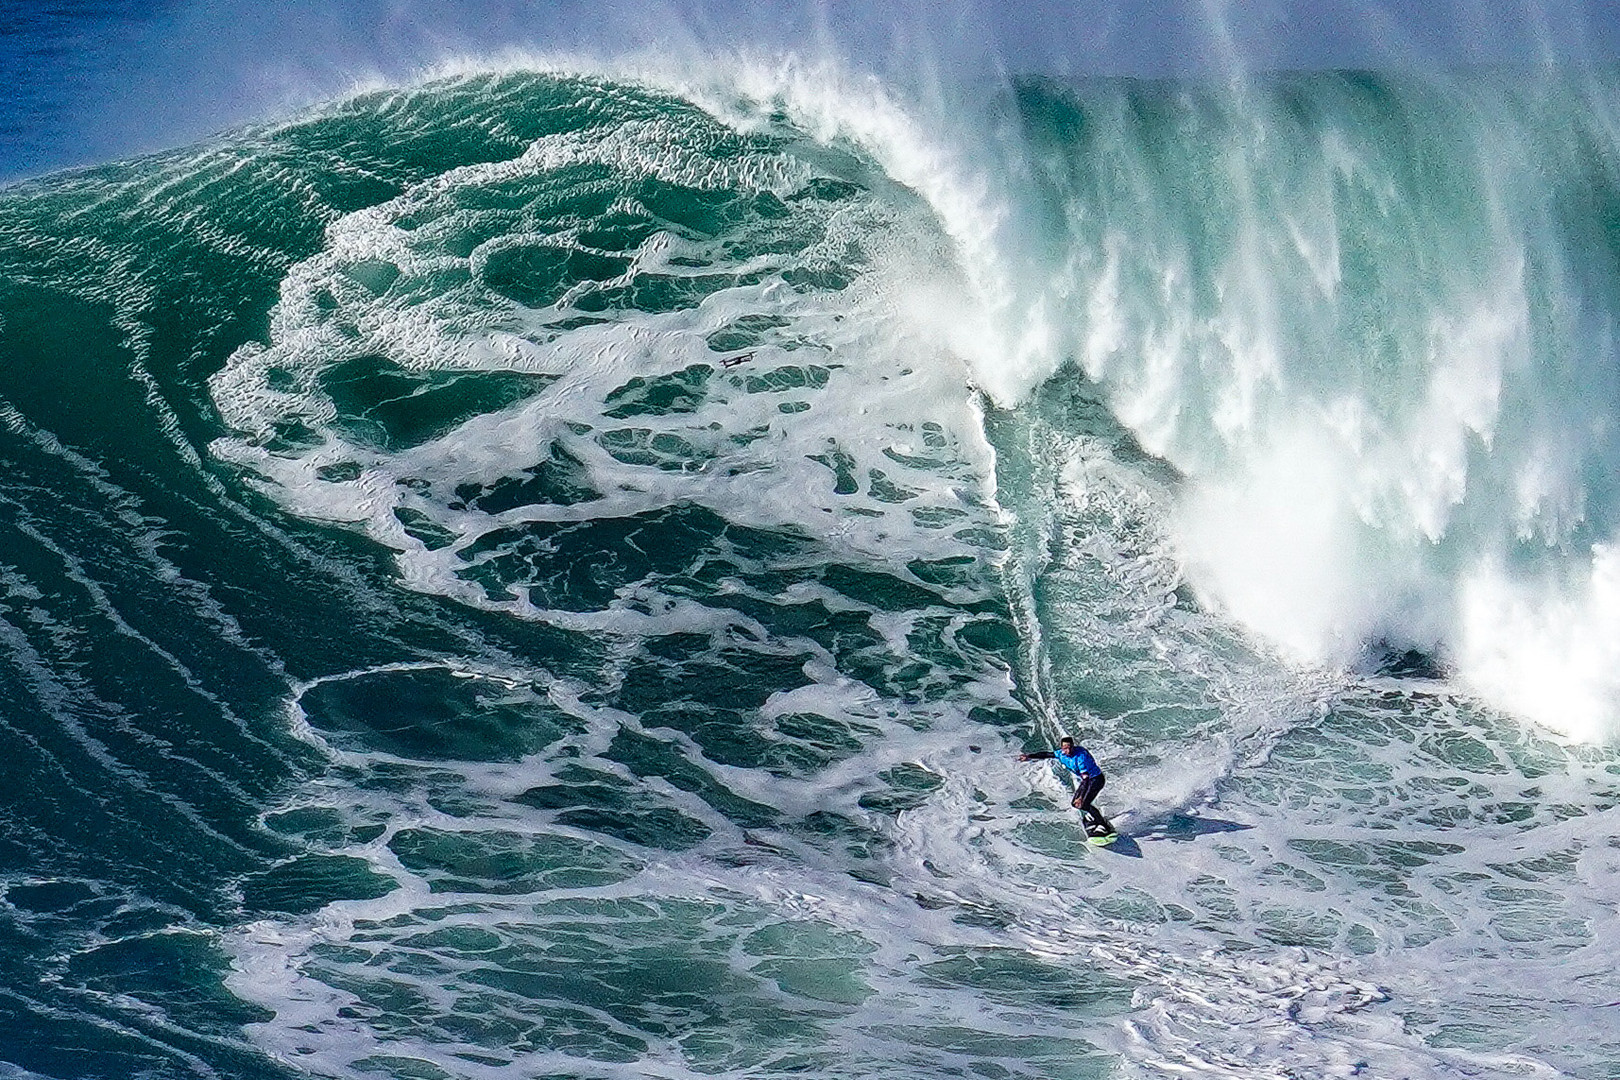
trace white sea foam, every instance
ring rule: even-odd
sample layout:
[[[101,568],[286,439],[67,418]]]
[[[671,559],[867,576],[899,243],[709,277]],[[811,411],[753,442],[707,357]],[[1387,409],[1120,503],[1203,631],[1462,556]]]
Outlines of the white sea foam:
[[[1608,738],[1620,722],[1620,697],[1597,660],[1618,642],[1600,587],[1615,514],[1612,487],[1589,479],[1618,457],[1594,389],[1608,386],[1605,336],[1593,320],[1615,306],[1552,225],[1561,170],[1581,168],[1570,147],[1585,132],[1608,139],[1601,114],[1547,117],[1546,102],[1564,93],[1556,83],[1520,94],[1484,79],[1470,89],[1398,84],[1394,100],[1448,154],[1434,191],[1415,186],[1406,156],[1421,150],[1366,130],[1329,123],[1305,129],[1259,95],[1209,98],[1213,133],[1179,146],[1153,142],[1180,137],[1139,127],[1119,100],[1081,98],[1091,144],[1014,150],[837,67],[788,59],[752,59],[722,85],[655,66],[639,69],[742,125],[758,121],[746,102],[776,102],[820,141],[854,143],[930,205],[963,275],[943,304],[921,293],[906,313],[967,363],[974,383],[1003,405],[1021,401],[1072,357],[1102,387],[1115,414],[1152,450],[1189,475],[1178,517],[1178,544],[1203,597],[1306,663],[1350,664],[1368,641],[1386,638],[1439,651],[1463,683],[1520,716],[1577,738]],[[1023,152],[1040,168],[1043,154],[1081,154],[1062,166],[1082,175],[1106,155],[1135,187],[1056,190],[1069,226],[1066,248],[1040,236],[1043,196],[1012,185],[1006,163]],[[1498,663],[1481,627],[1508,624],[1534,636],[1526,654],[1566,653],[1546,614],[1575,603],[1593,661]],[[1318,108],[1357,116],[1353,94],[1325,84]],[[1225,180],[1183,181],[1209,162],[1221,161]],[[1549,569],[1523,568],[1513,549],[1528,546]],[[1134,191],[1151,197],[1135,206],[1110,201]],[[1551,177],[1521,164],[1554,160]],[[1368,288],[1367,259],[1382,279]],[[1472,203],[1447,217],[1452,200]]]
[[[1458,650],[1462,676],[1486,698],[1581,740],[1597,740],[1613,735],[1616,701],[1620,701],[1620,556],[1612,544],[1593,544],[1590,567],[1571,567],[1575,580],[1543,578],[1526,581],[1497,565],[1483,564],[1462,581],[1460,619],[1463,633]]]
[[[826,1075],[998,1068],[1033,1075],[1114,1067],[1132,1076],[1575,1074],[1602,1053],[1616,919],[1601,899],[1614,883],[1612,754],[1550,743],[1431,685],[1386,684],[1286,665],[1232,626],[1225,611],[1301,656],[1336,658],[1385,630],[1439,642],[1480,691],[1536,716],[1538,677],[1584,687],[1548,723],[1592,735],[1609,723],[1613,574],[1603,547],[1588,581],[1576,550],[1554,590],[1521,569],[1431,557],[1482,554],[1505,527],[1575,536],[1573,475],[1546,428],[1514,419],[1527,347],[1522,265],[1512,259],[1459,281],[1416,318],[1420,357],[1389,386],[1304,363],[1284,281],[1262,256],[1278,234],[1252,219],[1222,267],[1231,302],[1198,316],[1186,251],[1147,252],[1123,228],[1033,292],[1011,267],[1018,212],[876,90],[793,65],[741,67],[742,102],[691,78],[737,130],[771,130],[779,105],[810,138],[797,162],[856,147],[925,199],[939,227],[904,189],[865,177],[871,200],[828,217],[823,251],[862,245],[863,275],[837,296],[737,283],[682,311],[613,313],[606,323],[555,330],[558,311],[437,292],[431,317],[380,297],[352,272],[385,260],[407,278],[448,268],[395,221],[452,195],[580,159],[703,184],[689,162],[580,139],[432,183],[334,226],[327,249],[289,273],[268,350],[243,349],[211,386],[236,434],[215,447],[296,514],[352,523],[395,551],[407,587],[618,641],[626,665],[641,637],[769,638],[764,622],[642,587],[586,613],[486,592],[457,553],[510,526],[617,518],[690,502],[736,523],[814,538],[818,558],[896,569],[912,558],[1002,559],[975,528],[1016,534],[1003,570],[1030,629],[1030,700],[1096,747],[1112,772],[1103,803],[1129,834],[1119,851],[1094,851],[1060,810],[1067,790],[968,710],[1008,703],[1009,674],[987,665],[941,700],[903,701],[840,674],[829,650],[803,643],[805,684],[772,696],[756,713],[767,726],[805,713],[848,719],[859,736],[847,756],[799,775],[719,763],[695,737],[590,699],[592,689],[518,663],[453,657],[454,674],[557,709],[579,729],[517,762],[424,762],[302,729],[341,770],[295,794],[288,807],[335,813],[349,839],[310,841],[401,883],[390,896],[254,923],[230,938],[234,991],[275,1011],[255,1036],[284,1059],[332,1076],[439,1069],[454,1075],[746,1075],[809,1068]],[[400,449],[365,446],[343,428],[319,373],[376,351],[412,371],[520,371],[557,377],[534,394]],[[406,862],[393,844],[412,829],[467,835],[497,845],[586,844],[618,880],[502,893]],[[522,797],[584,763],[709,830],[687,849],[663,851],[570,822]],[[624,983],[582,1010],[578,993],[522,981],[588,953],[597,975],[666,957],[703,991],[643,1011]],[[464,484],[487,489],[564,446],[601,499],[481,510],[452,494]],[[1070,345],[1130,433],[1045,417],[1048,378]],[[1310,290],[1343,289],[1343,247],[1307,199],[1280,218]],[[685,411],[611,418],[620,387],[707,366],[706,398]],[[639,774],[607,754],[619,736],[661,740],[702,775]],[[759,312],[787,322],[729,369],[707,338]],[[1006,403],[1031,394],[995,461],[969,383]],[[692,248],[666,239],[637,248],[623,274],[673,272]],[[828,368],[824,384],[747,393],[746,378],[811,363]],[[714,183],[788,187],[808,175],[783,162],[714,175]],[[870,611],[870,627],[906,656],[920,613]],[[771,824],[739,825],[705,783],[781,814]],[[865,610],[826,585],[802,580],[775,599]],[[798,824],[820,811],[846,819],[852,836],[831,842]],[[917,784],[892,814],[873,810],[896,769]],[[294,417],[319,433],[314,445],[276,446],[277,424]],[[1113,1065],[1057,1035],[1079,1016]],[[1131,436],[1185,471],[1173,477],[1129,447]],[[751,1026],[776,1008],[794,1018],[780,1031]],[[726,1005],[725,1016],[686,1012],[703,995]],[[532,237],[515,230],[464,262]],[[1532,998],[1537,1022],[1500,1018]],[[1484,454],[1487,502],[1470,504]]]
[[[773,828],[739,832],[700,800],[663,785],[658,790],[715,828],[714,838],[689,851],[663,854],[559,826],[506,800],[574,758],[564,754],[507,765],[448,764],[458,793],[490,809],[447,815],[385,791],[316,785],[296,804],[339,809],[348,821],[385,825],[380,837],[334,852],[362,856],[403,886],[384,900],[335,903],[310,919],[254,923],[231,936],[234,991],[277,1012],[256,1034],[281,1057],[326,1075],[363,1076],[382,1059],[430,1061],[454,1075],[508,1077],[559,1069],[605,1075],[745,1075],[764,1064],[739,1050],[704,1060],[683,1042],[658,1043],[632,1062],[590,1061],[552,1046],[500,1065],[481,1041],[444,1038],[466,1014],[468,995],[524,955],[549,956],[565,941],[592,940],[602,956],[644,957],[648,933],[666,955],[727,956],[738,977],[776,983],[816,1044],[832,1039],[844,1056],[820,1065],[832,1076],[929,1052],[938,1067],[1011,1059],[993,1041],[1044,1029],[1070,1068],[1084,1053],[1055,1034],[1085,1016],[1083,1038],[1118,1056],[1127,1076],[1268,1076],[1287,1068],[1329,1076],[1563,1075],[1540,1054],[1501,1048],[1525,1039],[1521,1024],[1492,1027],[1493,1011],[1558,1008],[1554,1038],[1604,1040],[1604,1009],[1620,990],[1604,958],[1620,924],[1587,884],[1560,897],[1551,887],[1612,878],[1620,867],[1604,842],[1615,810],[1549,825],[1545,807],[1586,803],[1602,769],[1456,712],[1416,723],[1413,745],[1370,737],[1353,715],[1378,695],[1357,690],[1335,704],[1341,719],[1277,743],[1272,759],[1232,767],[1220,791],[1164,811],[1142,806],[1131,774],[1106,800],[1127,833],[1124,852],[1089,849],[1075,823],[1056,813],[1068,791],[1046,767],[1016,765],[1005,742],[969,750],[983,728],[945,724],[925,734],[893,726],[852,760],[800,783],[726,770],[734,790],[797,815],[811,808],[855,812],[854,796],[888,765],[913,760],[943,784],[894,823],[884,885],[853,880],[838,861]],[[619,883],[503,896],[433,886],[391,854],[390,839],[422,827],[479,836],[568,834],[617,849],[632,871]],[[598,754],[629,716],[583,708],[554,689],[552,699],[588,722],[572,746]],[[424,999],[408,1025],[373,1026],[378,976]],[[1491,754],[1557,763],[1529,817],[1513,820],[1525,777]],[[745,1046],[753,1003],[728,989],[732,1019],[700,1028],[719,1045]],[[1461,835],[1447,815],[1463,803],[1511,816]],[[501,1005],[531,1019],[568,1013],[577,1003],[543,998]],[[993,965],[984,984],[946,979],[964,963]],[[1358,778],[1379,792],[1371,812],[1351,813]],[[383,759],[340,753],[349,771]],[[1284,817],[1273,802],[1306,798]],[[1317,793],[1297,776],[1307,762]],[[939,1050],[950,1031],[960,1050]]]
[[[1071,96],[1044,89],[1043,110],[1070,110],[1084,135],[1064,144],[1032,124],[1032,156],[1044,165],[1068,224],[1068,248],[1039,288],[1023,291],[1015,306],[1047,309],[1061,334],[1021,383],[1031,387],[1072,356],[1143,445],[1186,475],[1176,537],[1200,594],[1271,641],[1309,662],[1352,663],[1365,642],[1386,639],[1437,650],[1464,683],[1521,716],[1582,739],[1613,735],[1620,701],[1601,661],[1617,640],[1602,585],[1616,522],[1613,470],[1611,342],[1600,326],[1618,304],[1586,253],[1597,225],[1560,200],[1587,160],[1571,147],[1611,136],[1570,87],[1508,87],[1486,78],[1452,88],[1396,79],[1368,94],[1354,80],[1323,76],[1276,89],[1161,98],[1159,89],[1094,87]],[[1579,612],[1590,661],[1507,663],[1486,627],[1511,625],[1526,657],[1567,653],[1555,611]],[[1287,101],[1311,103],[1306,114],[1290,113]]]

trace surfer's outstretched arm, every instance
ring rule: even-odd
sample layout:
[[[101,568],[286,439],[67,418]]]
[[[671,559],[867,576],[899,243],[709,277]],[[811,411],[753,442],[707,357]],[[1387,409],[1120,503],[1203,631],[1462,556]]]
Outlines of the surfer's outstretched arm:
[[[1021,761],[1040,760],[1049,760],[1055,757],[1054,751],[1047,751],[1041,751],[1025,753],[1020,754],[1017,760]]]

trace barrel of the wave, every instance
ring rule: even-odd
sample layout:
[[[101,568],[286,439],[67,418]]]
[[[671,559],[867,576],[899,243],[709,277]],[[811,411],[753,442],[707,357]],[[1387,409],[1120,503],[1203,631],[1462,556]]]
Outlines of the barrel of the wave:
[[[1018,761],[1055,760],[1073,775],[1076,787],[1070,804],[1081,812],[1089,841],[1094,844],[1105,845],[1113,842],[1119,836],[1114,827],[1095,804],[1095,799],[1107,781],[1105,775],[1094,757],[1087,748],[1076,743],[1072,736],[1061,736],[1058,749],[1021,753]]]

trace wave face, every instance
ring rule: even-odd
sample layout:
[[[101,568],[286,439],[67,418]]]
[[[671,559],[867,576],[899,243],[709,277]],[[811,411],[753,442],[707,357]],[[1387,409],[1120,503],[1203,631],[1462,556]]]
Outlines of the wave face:
[[[1328,75],[1220,94],[1128,82],[1018,89],[1018,158],[971,154],[867,85],[800,67],[730,66],[691,83],[511,69],[367,94],[194,148],[0,191],[0,508],[0,738],[8,798],[0,841],[0,1057],[17,1076],[379,1077],[1595,1075],[1613,1067],[1616,752],[1552,738],[1448,684],[1419,644],[1487,691],[1491,648],[1543,670],[1616,648],[1604,600],[1611,412],[1601,99],[1550,100],[1485,82],[1465,93]],[[1103,802],[1128,835],[1105,852],[1087,846],[1057,776],[1013,757],[1064,730],[1081,733],[1110,770]],[[1372,675],[1297,663],[1275,645],[1321,659],[1379,640],[1390,654]],[[1609,668],[1589,667],[1574,727],[1601,728]],[[1593,651],[1558,650],[1570,626]]]
[[[1508,710],[1583,739],[1614,733],[1620,710],[1620,607],[1616,606],[1620,381],[1613,333],[1620,307],[1614,216],[1620,197],[1612,81],[1483,74],[1457,84],[1350,73],[1283,77],[1219,94],[1160,84],[1105,84],[1071,93],[1030,87],[1022,105],[1062,248],[1042,287],[1060,358],[1072,358],[1144,447],[1192,479],[1174,531],[1201,593],[1293,655],[1344,662],[1371,640],[1438,650],[1460,680]]]

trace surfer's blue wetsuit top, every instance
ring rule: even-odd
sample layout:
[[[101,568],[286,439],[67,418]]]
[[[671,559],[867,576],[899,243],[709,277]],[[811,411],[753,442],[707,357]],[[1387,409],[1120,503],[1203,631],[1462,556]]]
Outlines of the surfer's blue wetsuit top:
[[[1053,753],[1053,757],[1073,774],[1082,778],[1101,775],[1102,771],[1094,758],[1086,748],[1076,745],[1072,753],[1066,753],[1060,749]]]

